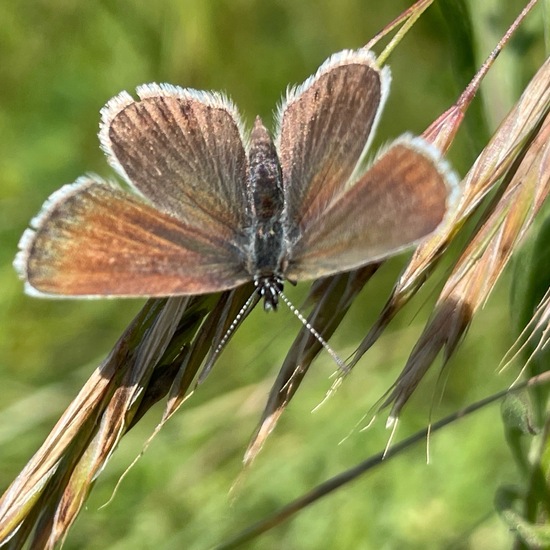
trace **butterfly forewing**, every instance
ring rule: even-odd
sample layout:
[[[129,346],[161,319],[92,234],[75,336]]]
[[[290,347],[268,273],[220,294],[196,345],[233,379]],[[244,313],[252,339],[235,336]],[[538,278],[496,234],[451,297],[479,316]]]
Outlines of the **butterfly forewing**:
[[[445,217],[453,191],[456,187],[455,178],[435,148],[420,138],[403,137],[395,142],[347,191],[324,212],[322,217],[309,224],[293,247],[286,274],[291,279],[311,279],[351,270],[368,263],[386,258],[412,245],[435,230]]]
[[[332,56],[320,67],[317,73],[289,94],[279,111],[279,124],[278,147],[283,174],[287,215],[290,226],[297,231],[321,216],[332,200],[344,191],[346,184],[366,149],[386,97],[390,79],[389,71],[377,69],[372,53],[365,50],[341,52]]]
[[[135,101],[125,92],[111,100],[103,110],[100,134],[101,143],[112,165],[125,177],[129,184],[140,192],[156,207],[198,227],[208,230],[212,219],[226,225],[231,233],[238,233],[250,223],[247,207],[246,180],[247,161],[243,144],[240,118],[233,104],[222,95],[185,89],[167,85],[148,84],[138,88],[139,101]]]
[[[27,282],[27,290],[32,293],[73,296],[157,296],[198,294],[233,288],[251,279],[244,269],[240,251],[228,240],[227,227],[214,221],[210,231],[204,232],[145,203],[141,199],[113,186],[88,178],[82,178],[77,183],[66,186],[53,195],[42,212],[34,221],[34,229],[27,230],[20,244],[21,249],[15,265]]]

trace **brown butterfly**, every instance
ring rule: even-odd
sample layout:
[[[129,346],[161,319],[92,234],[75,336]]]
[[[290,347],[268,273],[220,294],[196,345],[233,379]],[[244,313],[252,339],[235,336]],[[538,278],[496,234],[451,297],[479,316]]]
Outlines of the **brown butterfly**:
[[[294,282],[345,272],[400,252],[434,231],[443,220],[457,188],[457,181],[438,151],[421,138],[405,135],[394,142],[365,170],[362,162],[387,96],[390,83],[389,69],[379,69],[371,51],[341,51],[324,62],[316,73],[299,86],[289,90],[278,111],[274,141],[258,117],[251,133],[247,134],[234,103],[221,94],[181,88],[165,84],[147,84],[137,88],[138,101],[123,91],[101,110],[100,143],[112,166],[127,182],[132,193],[93,176],[85,176],[53,193],[22,237],[15,265],[30,294],[71,297],[190,295],[223,291],[253,280],[267,310],[276,308],[285,279]]]

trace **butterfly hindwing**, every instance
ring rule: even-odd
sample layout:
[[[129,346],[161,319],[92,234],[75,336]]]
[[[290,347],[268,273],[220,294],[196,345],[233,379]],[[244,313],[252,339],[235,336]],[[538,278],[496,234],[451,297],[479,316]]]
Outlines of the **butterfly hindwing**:
[[[207,231],[212,219],[225,225],[236,234],[249,224],[246,187],[247,161],[243,141],[243,132],[239,114],[231,102],[221,94],[185,89],[169,85],[148,84],[138,87],[139,101],[124,92],[113,99],[103,108],[100,135],[101,144],[114,168],[137,190],[159,209]]]
[[[341,194],[367,148],[388,92],[390,78],[389,69],[379,69],[371,52],[361,49],[356,51],[344,51],[331,56],[319,69],[317,73],[289,93],[279,109],[279,126],[277,142],[283,174],[288,224],[297,232],[320,217],[333,200]]]

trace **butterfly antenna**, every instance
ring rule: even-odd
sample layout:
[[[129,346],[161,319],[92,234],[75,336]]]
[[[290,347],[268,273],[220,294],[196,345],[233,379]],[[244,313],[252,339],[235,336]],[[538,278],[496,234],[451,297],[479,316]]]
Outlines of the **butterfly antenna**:
[[[330,355],[342,371],[346,371],[346,366],[344,362],[321,335],[307,320],[300,312],[285,295],[282,291],[278,291],[278,294],[281,299],[290,310],[300,321],[304,326],[308,330]]]
[[[210,372],[216,360],[227,344],[230,338],[235,331],[237,327],[243,319],[248,313],[251,308],[251,305],[255,297],[257,297],[257,293],[253,292],[239,311],[233,320],[213,352],[209,355],[208,359],[197,380],[197,385],[203,382],[204,380]]]

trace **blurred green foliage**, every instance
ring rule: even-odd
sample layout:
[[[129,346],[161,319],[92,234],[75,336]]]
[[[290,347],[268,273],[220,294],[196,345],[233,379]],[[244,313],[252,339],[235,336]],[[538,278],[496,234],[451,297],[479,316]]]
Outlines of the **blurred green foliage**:
[[[0,3],[0,136],[0,290],[0,488],[6,488],[44,438],[60,414],[142,304],[141,300],[47,301],[26,297],[11,265],[22,232],[50,193],[89,170],[113,178],[100,150],[96,135],[100,109],[111,96],[145,82],[167,82],[193,88],[224,90],[235,100],[249,123],[257,113],[267,122],[287,85],[304,81],[331,52],[361,46],[409,4],[399,0],[189,0],[72,2],[64,0]],[[260,457],[231,497],[227,493],[240,472],[240,461],[259,416],[271,382],[299,325],[288,310],[269,316],[258,308],[232,342],[209,379],[166,427],[124,481],[111,504],[98,510],[110,497],[118,478],[139,451],[158,420],[152,413],[130,433],[99,480],[88,505],[71,532],[64,548],[96,549],[207,548],[317,484],[384,447],[388,435],[381,420],[368,432],[355,432],[339,445],[397,376],[429,312],[434,296],[433,283],[400,315],[342,388],[315,415],[309,412],[324,398],[334,366],[327,354],[322,355]],[[503,437],[496,406],[437,435],[431,443],[431,464],[426,466],[425,449],[419,448],[385,465],[365,479],[310,508],[293,521],[257,541],[256,548],[451,548],[503,548],[510,535],[492,512],[492,497],[500,483],[514,481],[516,474]],[[427,12],[390,58],[394,85],[374,146],[407,131],[420,133],[449,105],[522,7],[520,0],[463,3],[447,0]],[[404,436],[426,424],[431,410],[436,418],[507,385],[514,375],[496,376],[496,369],[510,342],[507,281],[502,281],[452,363],[441,401],[436,372],[419,390],[405,411],[398,436]],[[541,17],[531,16],[494,67],[467,131],[460,134],[450,158],[463,175],[486,137],[510,107],[543,58]],[[363,294],[331,343],[344,358],[357,344],[380,309],[405,259],[400,257],[385,265]],[[445,19],[451,8],[469,11],[473,22],[460,30],[459,19]],[[298,305],[305,291],[302,285],[288,292]]]

